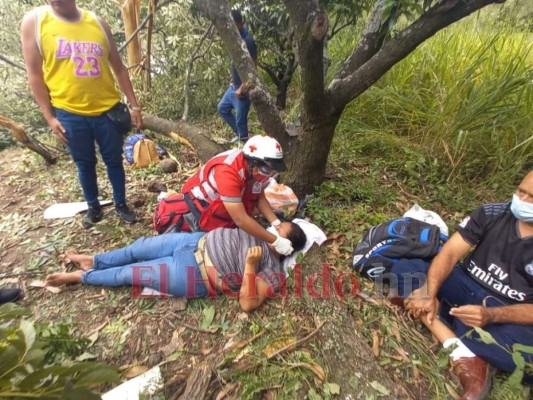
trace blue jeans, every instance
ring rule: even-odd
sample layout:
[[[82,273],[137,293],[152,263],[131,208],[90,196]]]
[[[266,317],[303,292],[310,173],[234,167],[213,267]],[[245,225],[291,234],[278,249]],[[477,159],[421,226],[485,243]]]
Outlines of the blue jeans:
[[[248,138],[248,115],[251,103],[251,102],[248,96],[238,97],[235,94],[236,91],[233,85],[230,85],[224,94],[218,105],[218,112],[239,138],[244,139]],[[234,116],[232,112],[233,108],[236,111]]]
[[[56,118],[60,121],[66,131],[65,135],[68,141],[67,146],[77,167],[79,181],[82,188],[85,200],[91,208],[99,205],[96,169],[97,159],[95,149],[95,141],[98,145],[107,170],[107,174],[112,186],[115,205],[125,203],[126,199],[125,188],[125,173],[122,160],[123,142],[122,136],[118,133],[113,123],[105,114],[87,117],[74,114],[61,109],[55,109]]]
[[[456,266],[440,288],[437,296],[441,303],[441,307],[439,311],[439,318],[449,325],[454,332],[471,351],[484,359],[497,368],[510,373],[517,369],[511,355],[513,344],[518,343],[528,346],[533,346],[533,326],[513,324],[487,324],[483,329],[492,335],[499,345],[507,350],[495,345],[483,343],[480,338],[471,327],[464,325],[460,320],[449,315],[450,308],[465,305],[485,305],[489,307],[496,307],[506,305],[503,301],[495,297],[467,275],[460,266]],[[403,259],[394,265],[391,271],[397,278],[399,295],[406,298],[411,292],[424,284],[426,279],[419,279],[426,276],[429,269],[430,263],[420,259]],[[533,354],[521,353],[527,363],[533,363]],[[524,382],[533,383],[533,374],[524,374]]]
[[[171,233],[158,236],[140,238],[130,245],[110,252],[94,255],[93,269],[86,271],[81,277],[83,284],[116,287],[122,286],[147,287],[179,297],[205,297],[208,293],[193,253],[198,249],[198,241],[205,235],[204,231],[195,233]]]

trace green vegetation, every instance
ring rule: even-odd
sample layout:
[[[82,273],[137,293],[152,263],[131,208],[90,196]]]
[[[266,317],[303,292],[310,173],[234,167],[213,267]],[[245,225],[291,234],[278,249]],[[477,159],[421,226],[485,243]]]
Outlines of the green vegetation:
[[[326,178],[309,201],[305,214],[334,237],[334,245],[326,249],[328,261],[341,271],[349,271],[350,250],[367,227],[402,214],[414,203],[439,212],[451,227],[469,211],[483,202],[508,200],[522,174],[533,165],[533,36],[528,7],[514,7],[521,1],[483,11],[439,33],[394,68],[346,109],[337,129]],[[169,325],[179,325],[160,301],[130,299],[128,290],[105,290],[105,295],[89,302],[63,295],[38,297],[49,319],[62,321],[63,314],[80,315],[73,323],[85,326],[87,333],[104,324],[100,331],[94,331],[91,351],[102,361],[118,364],[132,363],[124,349],[140,351],[145,360],[163,344],[170,343]],[[113,371],[93,363],[70,364],[88,350],[87,340],[74,338],[71,323],[60,322],[36,327],[19,314],[0,330],[0,397],[7,396],[5,390],[23,389],[28,376],[41,377],[31,388],[61,394],[60,387],[77,388],[84,393],[93,382],[89,371]],[[187,331],[169,358],[185,364],[192,358],[215,349],[230,337],[242,340],[263,332],[260,338],[230,355],[256,360],[315,327],[293,310],[285,310],[276,302],[241,320],[235,301],[191,301],[181,316],[190,325],[217,332],[210,340],[200,341],[197,333]],[[456,384],[447,385],[443,376],[450,378],[429,350],[430,340],[426,332],[394,310],[359,301],[349,305],[368,344],[383,337],[378,361],[398,380],[433,398],[449,398]],[[31,244],[27,234],[40,229],[41,221],[18,210],[0,219],[0,232],[10,237],[0,242],[0,254],[12,248],[11,239],[32,256],[25,267],[43,273],[57,269],[58,255],[71,246],[97,251],[124,245],[151,230],[149,218],[155,199],[152,193],[143,206],[144,220],[131,228],[113,224],[111,215],[89,235],[78,233],[70,221],[59,222]],[[180,1],[163,8],[157,17],[159,31],[154,36],[154,54],[160,56],[154,68],[152,92],[141,94],[146,110],[162,117],[180,118],[183,108],[183,84],[187,58],[207,27],[204,21],[189,18],[189,2]],[[328,382],[312,349],[303,348],[239,375],[238,398],[259,399],[265,392],[281,398],[334,398],[338,382]],[[214,116],[217,102],[229,79],[228,57],[215,36],[208,53],[193,65],[190,119],[207,123],[215,135],[228,129]],[[24,73],[0,63],[0,76],[6,85],[0,113],[25,124],[31,134],[47,131],[26,87]],[[76,201],[79,193],[72,163],[63,160],[54,172],[42,171],[37,159],[25,160],[25,175],[40,170],[26,187],[44,187],[27,202]],[[158,138],[180,161],[180,175],[164,178],[157,167],[128,172],[128,188],[135,196],[155,180],[164,180],[171,187],[177,187],[195,163],[187,161],[187,149]],[[0,1],[10,40],[0,42],[4,54],[21,63],[16,28],[24,10],[35,4]],[[356,37],[354,30],[341,31],[329,44],[330,77],[340,64]],[[530,391],[499,375],[491,393],[492,399],[525,399]],[[298,71],[289,90],[288,120],[298,115]],[[99,12],[120,32],[119,8],[110,1]],[[18,363],[11,372],[4,369],[4,357],[10,357]],[[5,182],[14,192],[19,182],[15,175]],[[93,288],[82,288],[82,296],[99,296]],[[102,193],[108,197],[112,190],[102,178]],[[378,381],[369,399],[382,396]],[[100,0],[80,3],[99,10]],[[8,136],[1,131],[0,148],[9,143]],[[374,289],[370,282],[363,281],[363,288],[371,293]],[[37,370],[57,376],[51,380]],[[107,323],[98,315],[112,316]],[[16,218],[18,230],[10,229]],[[250,121],[253,128],[259,128],[256,120]],[[59,179],[66,171],[73,176]]]
[[[18,398],[63,399],[71,399],[88,400],[101,398],[89,389],[104,383],[111,383],[119,380],[116,368],[93,362],[76,362],[74,357],[79,356],[86,345],[85,341],[77,340],[71,336],[66,325],[54,324],[42,326],[37,330],[32,322],[24,318],[30,315],[28,311],[13,304],[5,304],[0,307],[0,397],[12,399]]]

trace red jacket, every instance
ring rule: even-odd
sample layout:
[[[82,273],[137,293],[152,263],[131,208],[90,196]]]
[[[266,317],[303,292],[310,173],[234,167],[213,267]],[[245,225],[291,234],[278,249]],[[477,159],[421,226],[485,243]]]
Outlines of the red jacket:
[[[257,182],[250,175],[248,163],[240,149],[234,149],[222,153],[212,158],[190,178],[184,184],[182,192],[189,195],[200,212],[199,227],[205,231],[210,231],[220,227],[236,228],[235,224],[222,202],[242,202],[249,216],[257,205],[260,196],[268,182]]]

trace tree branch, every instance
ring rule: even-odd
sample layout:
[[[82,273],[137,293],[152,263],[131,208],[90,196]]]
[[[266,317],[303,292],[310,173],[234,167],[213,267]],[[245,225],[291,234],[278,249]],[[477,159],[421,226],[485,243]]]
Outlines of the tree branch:
[[[264,70],[269,76],[270,78],[276,86],[278,88],[280,84],[280,80],[279,80],[277,75],[272,66],[263,62],[259,61],[258,66]]]
[[[384,0],[378,0],[369,18],[367,25],[359,42],[355,50],[344,62],[335,79],[342,79],[354,72],[373,56],[381,47],[387,33],[387,29],[381,20],[383,11]]]
[[[214,0],[193,0],[195,5],[212,21],[228,52],[229,53],[245,87],[248,91],[249,95],[263,129],[271,135],[275,137],[282,142],[288,138],[283,120],[282,120],[270,95],[260,80],[258,76],[256,68],[247,50],[246,45],[242,39],[231,17],[228,1]]]
[[[211,139],[209,133],[197,127],[181,122],[177,122],[171,121],[148,114],[143,114],[143,124],[144,128],[148,129],[171,138],[176,139],[176,133],[189,141],[194,147],[199,158],[204,162],[205,162],[214,156],[224,151],[225,149],[222,145],[218,144]]]
[[[5,62],[7,64],[19,69],[23,71],[26,71],[25,67],[22,65],[10,60],[4,56],[2,55],[0,55],[0,60]]]
[[[288,11],[291,23],[294,30],[294,39],[296,42],[296,48],[297,62],[300,66],[301,72],[302,98],[302,119],[317,117],[321,118],[322,113],[321,111],[325,105],[324,98],[324,82],[323,78],[324,74],[323,55],[324,40],[328,29],[328,22],[327,17],[324,12],[319,9],[318,1],[314,0],[283,0]]]
[[[131,36],[126,40],[124,44],[121,45],[118,49],[119,52],[122,52],[127,46],[136,36],[144,27],[148,22],[154,13],[163,7],[175,1],[176,0],[167,0],[157,6],[153,11],[149,12],[143,20],[139,25],[136,30],[132,32]]]
[[[339,112],[343,110],[345,106],[371,86],[382,76],[397,63],[416,49],[419,45],[439,31],[457,21],[486,6],[501,1],[499,0],[445,0],[430,9],[408,27],[399,33],[390,40],[366,62],[360,67],[343,78],[337,78],[332,81],[327,90],[328,101],[332,104],[333,108]]]
[[[191,55],[190,55],[186,70],[185,78],[183,87],[184,99],[184,104],[182,117],[182,121],[187,121],[188,119],[189,108],[190,88],[190,78],[192,71],[194,62],[197,58],[198,53],[205,40],[208,36],[212,30],[213,24],[211,23],[202,36],[198,44]]]

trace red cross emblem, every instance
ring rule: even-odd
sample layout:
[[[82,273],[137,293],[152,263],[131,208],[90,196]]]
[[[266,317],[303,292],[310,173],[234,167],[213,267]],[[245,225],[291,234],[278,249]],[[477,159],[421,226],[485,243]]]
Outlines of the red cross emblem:
[[[282,150],[280,144],[278,143],[276,143],[276,149],[280,151]]]
[[[252,152],[254,152],[258,149],[257,148],[255,145],[251,145],[249,146],[250,152],[254,153]]]

